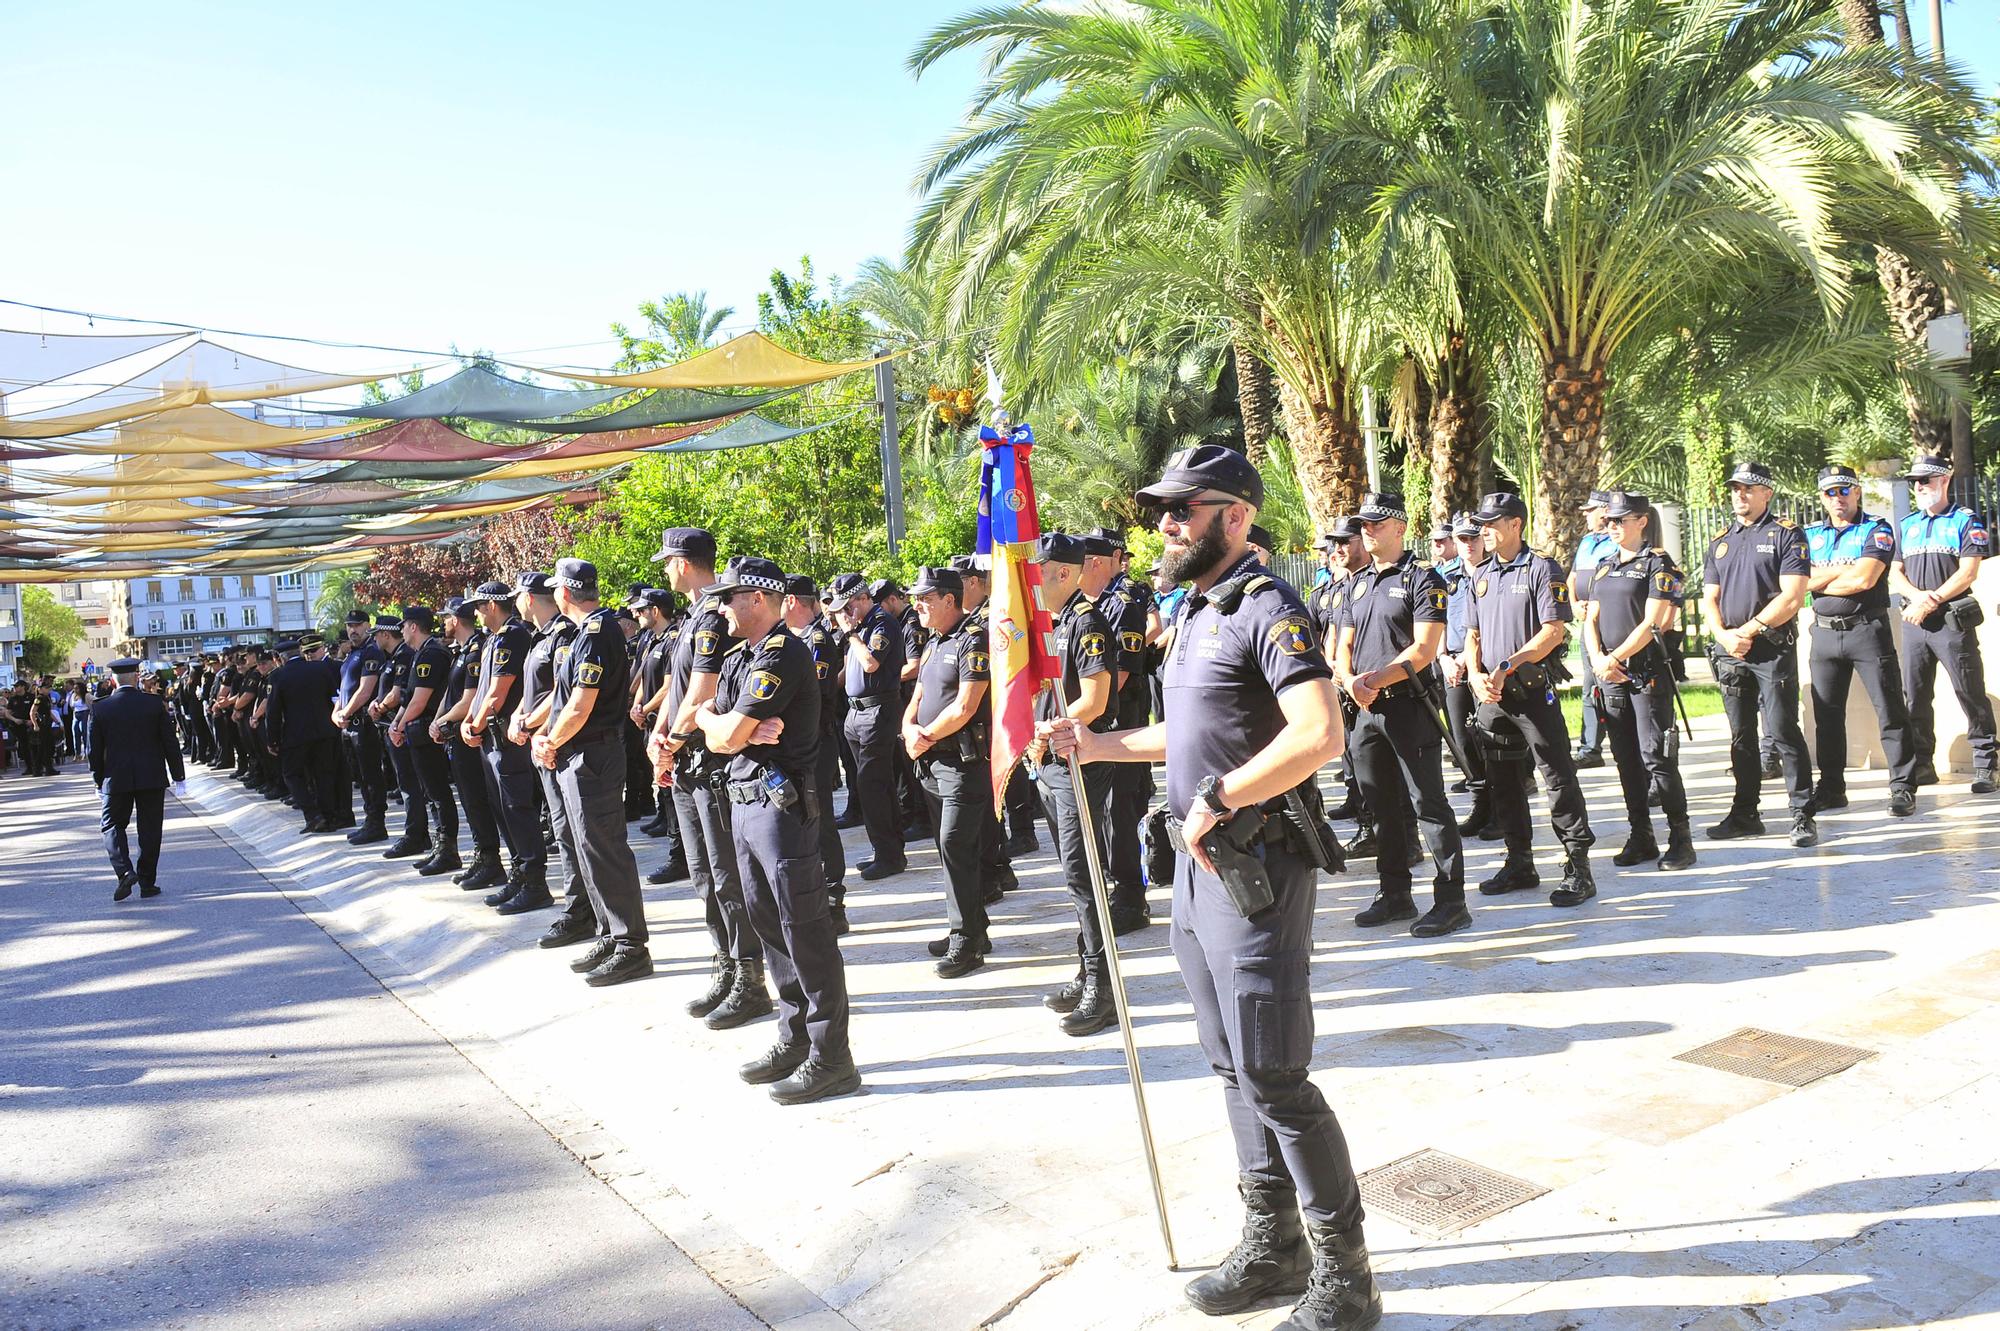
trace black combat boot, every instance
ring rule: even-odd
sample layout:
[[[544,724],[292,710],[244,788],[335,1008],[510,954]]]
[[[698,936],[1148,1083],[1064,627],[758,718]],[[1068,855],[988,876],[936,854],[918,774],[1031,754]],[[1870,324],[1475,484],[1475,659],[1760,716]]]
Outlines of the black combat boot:
[[[458,871],[464,867],[456,847],[456,843],[445,843],[440,846],[430,858],[420,863],[416,868],[420,875],[430,877]]]
[[[960,978],[984,966],[984,957],[991,951],[990,944],[983,938],[976,939],[961,933],[951,934],[946,952],[935,966],[935,973],[942,979]]]
[[[761,958],[738,960],[730,993],[704,1019],[705,1025],[714,1030],[730,1029],[770,1013],[774,1007],[765,985],[764,966]]]
[[[492,887],[509,880],[510,875],[504,870],[498,851],[475,848],[475,853],[470,863],[452,880],[464,891],[475,891]]]
[[[427,854],[434,850],[428,833],[414,836],[407,831],[381,854],[384,859],[409,858]]]
[[[1572,907],[1580,905],[1596,895],[1596,888],[1588,857],[1588,847],[1574,846],[1566,850],[1563,881],[1550,895],[1550,904],[1559,907]]]
[[[704,1018],[718,1006],[728,995],[735,982],[735,961],[724,954],[715,954],[711,960],[711,979],[709,987],[700,996],[686,1004],[686,1012],[694,1018]]]
[[[829,917],[837,937],[844,936],[851,932],[851,927],[846,913],[844,900],[845,896],[844,884],[834,884],[829,889]]]
[[[1479,884],[1479,891],[1486,895],[1502,895],[1513,891],[1531,889],[1539,885],[1540,879],[1531,859],[1524,856],[1517,859],[1511,853],[1495,876]]]
[[[1612,859],[1614,866],[1627,867],[1641,864],[1659,857],[1660,849],[1649,825],[1645,829],[1634,828],[1624,846]]]
[[[389,839],[386,829],[380,820],[370,818],[348,835],[347,839],[350,844],[359,846],[377,843]]]
[[[1068,1014],[1076,1008],[1085,987],[1086,969],[1082,952],[1082,940],[1079,934],[1077,942],[1079,960],[1075,975],[1067,984],[1043,997],[1043,1003],[1046,1008],[1057,1013]]]
[[[1294,1190],[1247,1174],[1239,1177],[1239,1192],[1245,1203],[1246,1217],[1241,1240],[1215,1269],[1184,1286],[1188,1303],[1208,1315],[1226,1315],[1243,1311],[1269,1297],[1294,1295],[1304,1292],[1312,1264]]]
[[[1085,959],[1083,985],[1075,1007],[1062,1018],[1060,1025],[1065,1034],[1075,1037],[1082,1037],[1107,1029],[1117,1023],[1117,1009],[1111,986],[1108,960],[1102,953]]]
[[[1417,918],[1418,914],[1408,887],[1395,892],[1385,888],[1379,891],[1373,902],[1354,917],[1354,923],[1363,928]]]
[[[1360,1227],[1343,1232],[1330,1225],[1308,1221],[1306,1227],[1312,1265],[1304,1297],[1276,1331],[1371,1331],[1382,1319],[1382,1302]]]
[[[675,855],[659,868],[647,876],[647,882],[657,885],[664,885],[684,880],[690,876],[688,865],[684,855]]]
[[[1378,838],[1372,818],[1364,812],[1357,821],[1357,831],[1354,837],[1342,846],[1344,856],[1350,861],[1357,858],[1373,858],[1378,852]]]
[[[513,886],[512,894],[496,907],[496,914],[508,916],[534,911],[553,905],[553,898],[547,887],[544,869],[530,868],[516,873],[510,881]]]
[[[1671,822],[1669,826],[1669,839],[1665,852],[1657,864],[1661,871],[1675,871],[1690,868],[1696,863],[1696,856],[1692,843],[1691,828],[1684,818],[1678,822]]]
[[[789,1077],[805,1063],[811,1051],[808,1042],[787,1043],[780,1040],[761,1056],[739,1067],[739,1077],[748,1084],[759,1085],[781,1081]]]

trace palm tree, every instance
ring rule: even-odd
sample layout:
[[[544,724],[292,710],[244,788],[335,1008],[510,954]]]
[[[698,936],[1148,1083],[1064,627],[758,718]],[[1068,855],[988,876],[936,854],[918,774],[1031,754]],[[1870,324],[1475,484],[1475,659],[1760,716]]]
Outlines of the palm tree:
[[[1601,479],[1606,401],[1619,353],[1671,328],[1682,311],[1746,278],[1780,271],[1809,286],[1824,317],[1837,316],[1850,296],[1842,247],[1860,241],[1890,244],[1930,271],[1949,271],[1970,226],[1962,178],[1986,170],[1966,146],[1970,97],[1961,86],[1912,78],[1887,50],[1844,50],[1837,21],[1815,0],[1606,0],[1590,5],[1539,0],[1404,0],[1384,83],[1430,108],[1420,131],[1403,137],[1377,205],[1383,243],[1437,250],[1494,295],[1540,360],[1535,490],[1538,536],[1565,550],[1579,534],[1578,502]]]
[[[735,314],[734,307],[709,308],[707,291],[676,292],[639,305],[645,328],[636,334],[622,323],[614,323],[611,329],[622,345],[618,368],[633,371],[674,363],[688,358],[710,347],[720,330]]]
[[[1061,7],[1029,3],[980,10],[943,24],[921,42],[909,60],[916,73],[963,47],[987,48],[986,76],[963,126],[934,150],[918,181],[928,195],[913,232],[913,254],[936,262],[950,284],[947,316],[961,328],[973,303],[996,287],[1005,289],[998,343],[1011,362],[1044,382],[1077,372],[1100,330],[1143,312],[1166,323],[1212,323],[1232,339],[1249,440],[1265,430],[1258,363],[1273,374],[1314,522],[1329,523],[1366,485],[1358,407],[1359,378],[1372,366],[1374,292],[1356,246],[1367,198],[1365,161],[1333,131],[1342,99],[1354,95],[1360,80],[1342,76],[1342,61],[1365,67],[1365,55],[1344,50],[1331,0],[1140,0],[1115,6]]]

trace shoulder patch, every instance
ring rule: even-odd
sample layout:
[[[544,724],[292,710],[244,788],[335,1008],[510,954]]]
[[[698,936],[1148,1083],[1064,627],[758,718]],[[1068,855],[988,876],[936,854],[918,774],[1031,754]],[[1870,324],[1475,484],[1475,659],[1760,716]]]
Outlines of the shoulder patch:
[[[578,674],[578,682],[580,687],[595,687],[601,681],[603,674],[603,668],[600,664],[592,662],[585,662],[580,666]]]
[[[1267,639],[1283,654],[1289,656],[1301,655],[1311,649],[1312,636],[1309,624],[1303,617],[1296,615],[1286,615],[1273,624],[1267,632]]]
[[[1143,649],[1143,636],[1140,632],[1126,630],[1119,633],[1120,650],[1129,653],[1137,652]]]
[[[1554,599],[1558,605],[1565,604],[1569,601],[1569,590],[1565,580],[1551,580],[1550,585]]]
[[[496,666],[505,666],[511,660],[511,650],[504,648],[498,648],[495,652],[495,662]]]
[[[719,635],[711,630],[699,630],[694,634],[693,645],[696,655],[708,655],[714,653],[719,645],[720,639]]]
[[[1106,635],[1099,632],[1091,632],[1081,635],[1078,641],[1078,650],[1081,656],[1088,658],[1102,656],[1105,652],[1107,645]]]
[[[984,650],[974,648],[968,650],[966,654],[966,664],[970,670],[984,672],[990,670],[990,659],[988,653]]]
[[[1776,525],[1783,529],[1792,530],[1797,529],[1798,524],[1794,520],[1787,518],[1781,517],[1776,520]]]
[[[752,698],[761,701],[769,699],[775,695],[781,683],[781,677],[773,672],[760,670],[753,673],[749,682],[749,691]]]

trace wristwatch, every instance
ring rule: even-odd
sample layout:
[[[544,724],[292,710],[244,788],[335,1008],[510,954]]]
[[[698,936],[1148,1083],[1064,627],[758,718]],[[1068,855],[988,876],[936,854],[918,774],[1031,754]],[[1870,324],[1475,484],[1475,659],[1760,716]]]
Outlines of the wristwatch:
[[[1223,801],[1220,794],[1220,778],[1214,775],[1210,775],[1203,778],[1195,787],[1194,795],[1217,816],[1226,816],[1232,811]]]

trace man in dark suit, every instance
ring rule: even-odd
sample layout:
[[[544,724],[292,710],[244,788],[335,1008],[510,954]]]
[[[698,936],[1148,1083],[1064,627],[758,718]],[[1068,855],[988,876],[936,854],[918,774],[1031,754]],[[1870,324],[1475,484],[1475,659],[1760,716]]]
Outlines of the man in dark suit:
[[[325,645],[319,634],[311,633],[302,638],[288,658],[270,677],[266,728],[280,755],[282,778],[304,820],[303,832],[310,834],[333,831],[351,812],[351,802],[342,809],[339,798],[339,731],[332,719],[332,697],[339,680],[324,661]]]
[[[92,778],[103,794],[101,824],[108,856],[119,879],[113,900],[126,900],[136,883],[143,898],[159,895],[156,875],[169,773],[175,785],[185,782],[184,765],[165,700],[138,687],[139,661],[123,657],[109,666],[118,687],[92,705],[89,756]],[[127,824],[137,809],[140,852],[136,870],[129,854]]]

